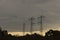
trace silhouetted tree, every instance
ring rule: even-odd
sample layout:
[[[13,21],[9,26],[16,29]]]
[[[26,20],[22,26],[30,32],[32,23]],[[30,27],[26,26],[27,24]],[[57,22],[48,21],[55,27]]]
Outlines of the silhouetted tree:
[[[46,32],[45,38],[49,40],[56,40],[60,39],[60,31],[54,30],[48,30],[50,31]]]

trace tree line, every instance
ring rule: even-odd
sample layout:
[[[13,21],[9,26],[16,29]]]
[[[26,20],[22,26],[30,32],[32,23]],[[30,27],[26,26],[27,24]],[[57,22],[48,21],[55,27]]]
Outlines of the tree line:
[[[8,34],[7,30],[0,30],[0,40],[60,40],[60,31],[56,30],[50,30],[44,34],[46,35],[44,36],[43,36],[39,34],[33,33],[35,34],[30,35],[28,34],[24,36],[13,36],[10,34]]]

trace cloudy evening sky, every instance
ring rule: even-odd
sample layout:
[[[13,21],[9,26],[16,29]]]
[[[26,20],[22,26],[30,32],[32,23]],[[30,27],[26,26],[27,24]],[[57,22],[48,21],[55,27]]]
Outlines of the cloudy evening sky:
[[[37,19],[37,17],[39,17],[40,15],[44,15],[45,16],[43,20],[43,28],[44,30],[49,30],[49,29],[56,29],[56,30],[59,30],[60,29],[60,0],[0,0],[0,24],[2,26],[2,28],[8,30],[8,31],[13,31],[14,32],[14,31],[22,31],[22,24],[24,20],[25,20],[26,23],[26,30],[28,30],[29,29],[30,25],[28,25],[29,24],[29,21],[28,20],[30,17],[32,17],[32,16],[35,17]],[[34,25],[34,30],[36,31],[37,30],[39,31],[39,25],[38,24]],[[28,29],[27,28],[28,28]],[[37,29],[36,29],[37,28]]]

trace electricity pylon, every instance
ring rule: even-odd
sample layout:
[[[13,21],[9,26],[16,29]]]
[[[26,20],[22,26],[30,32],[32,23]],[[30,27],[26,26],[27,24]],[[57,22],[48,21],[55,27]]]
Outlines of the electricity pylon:
[[[23,37],[25,33],[25,23],[23,23]]]
[[[33,27],[32,27],[34,23],[33,24],[34,18],[32,17],[30,18],[31,24],[31,26],[30,31],[32,35],[33,29]]]
[[[44,16],[41,16],[37,18],[41,19],[39,20],[41,21],[37,23],[40,23],[40,31],[42,36],[43,28],[43,20]]]

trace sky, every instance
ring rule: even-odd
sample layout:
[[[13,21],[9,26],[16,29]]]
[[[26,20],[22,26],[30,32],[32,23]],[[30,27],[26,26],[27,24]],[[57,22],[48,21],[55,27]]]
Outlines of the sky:
[[[0,24],[2,28],[2,29],[6,30],[5,29],[9,32],[22,32],[23,25],[22,27],[23,22],[27,23],[26,24],[26,30],[24,31],[28,32],[29,32],[30,27],[30,23],[29,19],[32,17],[36,18],[35,21],[35,23],[39,22],[37,21],[37,17],[41,16],[42,14],[44,16],[43,21],[43,31],[45,31],[46,29],[46,31],[50,29],[59,30],[60,30],[60,0],[0,0]],[[36,24],[32,27],[35,28],[32,30],[37,31],[41,30],[39,28],[40,25]],[[27,30],[28,30],[29,31],[27,31]]]

